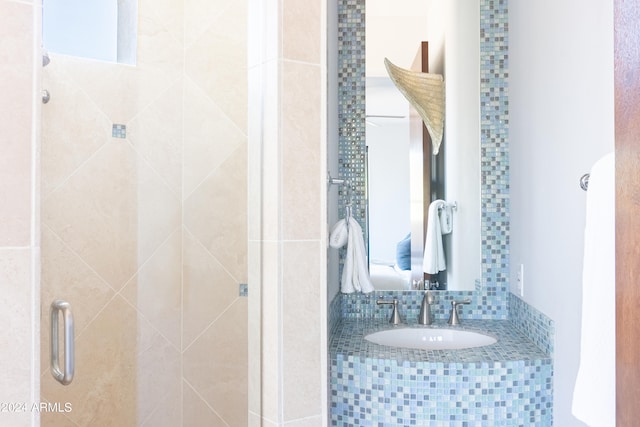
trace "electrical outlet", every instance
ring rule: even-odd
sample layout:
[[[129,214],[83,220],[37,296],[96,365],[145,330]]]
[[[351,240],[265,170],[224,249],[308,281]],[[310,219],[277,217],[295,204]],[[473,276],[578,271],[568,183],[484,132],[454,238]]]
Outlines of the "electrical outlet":
[[[524,265],[520,264],[517,274],[517,290],[520,296],[523,296],[524,292]]]

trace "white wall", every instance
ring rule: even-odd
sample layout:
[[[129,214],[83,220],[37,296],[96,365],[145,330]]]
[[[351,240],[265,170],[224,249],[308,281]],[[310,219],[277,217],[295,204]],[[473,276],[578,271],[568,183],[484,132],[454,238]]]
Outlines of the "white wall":
[[[408,120],[388,119],[378,120],[379,125],[367,125],[368,167],[369,230],[369,252],[370,260],[392,262],[396,261],[396,251],[397,243],[405,237],[411,230],[410,216],[409,175],[409,127]]]
[[[509,2],[509,66],[511,217],[511,274],[512,292],[518,265],[524,264],[524,300],[555,321],[554,411],[555,425],[567,427],[584,425],[571,415],[571,403],[574,383],[578,368],[581,324],[581,282],[586,193],[579,188],[578,180],[602,155],[613,150],[613,1],[595,0],[588,4],[575,0],[542,0],[534,2]],[[613,271],[612,282],[603,284],[603,292],[614,292]]]

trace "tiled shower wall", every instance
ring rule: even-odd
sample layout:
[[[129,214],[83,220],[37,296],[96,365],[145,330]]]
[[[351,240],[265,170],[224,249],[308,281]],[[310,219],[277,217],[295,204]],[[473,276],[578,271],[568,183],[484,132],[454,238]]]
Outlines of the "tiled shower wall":
[[[37,233],[37,171],[38,133],[35,119],[39,111],[39,105],[34,102],[35,97],[34,82],[40,75],[34,56],[37,34],[38,7],[33,2],[0,0],[0,112],[0,206],[0,325],[0,364],[3,370],[3,379],[0,383],[0,405],[31,403],[38,392],[37,382],[34,378],[37,374],[37,343],[31,339],[38,334],[38,311],[35,303],[38,299],[38,261],[39,241]],[[37,425],[37,415],[29,411],[22,411],[22,406],[1,406],[0,411],[0,425],[23,427]]]
[[[42,425],[107,426],[150,426],[247,425],[247,299],[239,295],[239,284],[247,282],[247,243],[246,2],[224,1],[190,1],[186,2],[139,0],[137,64],[133,67],[51,54],[52,61],[44,70],[43,87],[51,91],[51,101],[43,107],[42,170],[42,312],[46,314],[52,298],[68,299],[74,310],[76,325],[76,379],[66,388],[53,381],[45,363],[42,367],[42,398],[54,402],[71,402],[74,410],[65,414],[43,414]],[[42,333],[42,353],[48,350],[48,333]]]

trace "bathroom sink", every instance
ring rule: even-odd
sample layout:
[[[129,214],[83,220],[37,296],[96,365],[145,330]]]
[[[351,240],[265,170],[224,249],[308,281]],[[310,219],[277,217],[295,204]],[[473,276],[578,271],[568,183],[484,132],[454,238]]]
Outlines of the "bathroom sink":
[[[496,343],[497,339],[493,336],[478,332],[460,329],[442,328],[399,328],[376,332],[365,336],[365,339],[373,343],[382,345],[408,348],[432,350],[463,349],[490,345]]]

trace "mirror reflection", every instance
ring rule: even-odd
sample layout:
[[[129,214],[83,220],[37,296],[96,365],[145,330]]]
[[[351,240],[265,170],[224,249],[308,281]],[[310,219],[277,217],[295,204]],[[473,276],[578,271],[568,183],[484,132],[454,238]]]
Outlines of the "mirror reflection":
[[[393,2],[386,0],[366,0],[366,123],[368,203],[368,224],[370,272],[374,288],[381,290],[402,290],[415,289],[423,283],[436,290],[473,290],[481,275],[480,199],[479,2],[475,0],[404,0]],[[445,125],[444,136],[439,153],[433,156],[421,119],[390,80],[384,65],[384,57],[401,68],[440,74],[445,78]],[[449,216],[436,214],[431,217],[447,218],[440,230],[444,261],[437,263],[442,271],[437,274],[425,274],[425,258],[432,259],[434,252],[425,249],[425,240],[434,236],[427,233],[429,207],[437,199],[457,208],[451,210]],[[451,226],[451,232],[444,234],[445,222]]]

